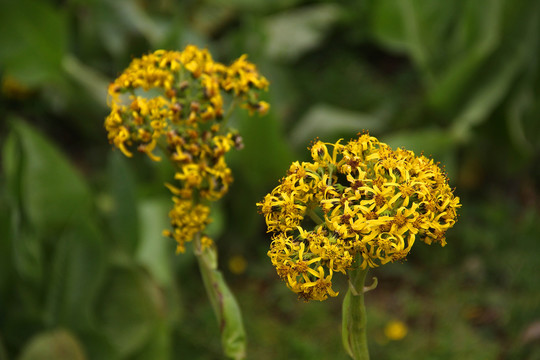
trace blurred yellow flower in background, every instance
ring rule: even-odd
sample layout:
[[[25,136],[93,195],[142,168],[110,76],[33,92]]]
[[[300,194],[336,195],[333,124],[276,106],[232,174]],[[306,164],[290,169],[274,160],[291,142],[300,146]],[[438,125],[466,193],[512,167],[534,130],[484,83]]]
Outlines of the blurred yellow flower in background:
[[[384,332],[385,336],[390,340],[396,341],[399,340],[403,339],[407,334],[408,333],[408,329],[407,325],[403,322],[399,320],[392,320],[385,325]]]
[[[229,259],[228,263],[228,267],[232,274],[239,275],[245,273],[248,264],[246,258],[242,255],[234,255]]]
[[[256,112],[262,115],[268,111],[269,103],[259,100],[260,92],[268,89],[269,81],[259,74],[255,65],[247,61],[247,55],[243,55],[229,66],[214,61],[208,49],[201,49],[189,44],[182,52],[159,50],[136,59],[108,86],[108,103],[111,111],[105,121],[109,142],[130,158],[134,151],[146,154],[152,161],[162,161],[156,152],[160,151],[171,161],[175,168],[174,182],[165,184],[173,195],[174,206],[170,213],[172,230],[165,230],[163,234],[172,238],[177,242],[177,252],[185,252],[185,242],[191,242],[195,235],[203,232],[210,221],[208,202],[218,200],[227,192],[233,180],[232,173],[225,160],[225,154],[233,148],[242,149],[242,138],[226,125],[228,117],[235,106],[248,109],[249,113]],[[206,241],[203,246],[210,246],[211,241]]]

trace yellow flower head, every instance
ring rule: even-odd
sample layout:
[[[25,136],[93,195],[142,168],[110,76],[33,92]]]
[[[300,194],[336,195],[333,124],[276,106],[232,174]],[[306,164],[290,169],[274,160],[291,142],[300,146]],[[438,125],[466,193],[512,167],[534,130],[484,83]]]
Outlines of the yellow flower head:
[[[344,273],[356,267],[374,267],[405,258],[417,239],[429,244],[435,242],[445,246],[445,233],[456,222],[456,209],[460,207],[459,198],[454,196],[446,176],[437,164],[423,156],[415,156],[413,152],[402,149],[393,150],[387,145],[366,133],[344,145],[339,141],[333,144],[316,141],[311,148],[313,162],[293,163],[279,185],[257,205],[265,218],[269,232],[274,233],[271,248],[268,254],[279,275],[293,291],[306,300],[323,300],[328,296],[337,296],[330,286],[333,273],[338,272]]]
[[[135,151],[146,154],[152,161],[160,161],[162,157],[156,154],[156,149],[161,149],[162,153],[172,162],[176,170],[174,182],[166,185],[173,194],[174,207],[169,214],[173,230],[163,232],[177,241],[179,252],[183,252],[185,244],[204,229],[209,222],[207,202],[218,200],[227,192],[233,180],[232,174],[225,160],[225,154],[233,148],[242,148],[241,137],[226,126],[227,116],[235,105],[263,114],[268,111],[269,104],[259,100],[259,93],[268,88],[268,81],[258,73],[256,66],[246,60],[247,56],[243,55],[229,66],[214,61],[208,50],[189,45],[182,52],[159,50],[135,59],[108,87],[108,103],[111,110],[105,121],[109,142],[130,158]],[[203,246],[211,244],[211,239],[203,236]]]
[[[220,129],[220,122],[224,116],[224,93],[230,93],[239,100],[240,106],[263,114],[268,111],[268,103],[258,100],[259,92],[268,88],[268,81],[259,73],[254,65],[246,60],[246,55],[241,56],[229,67],[214,61],[208,51],[189,44],[182,52],[162,50],[134,59],[128,67],[108,88],[108,101],[111,111],[105,122],[109,141],[121,150],[126,156],[131,157],[134,146],[138,151],[145,153],[153,160],[160,160],[153,152],[158,143],[169,151],[171,156],[180,156],[176,152],[177,137],[190,137],[192,142],[196,139],[207,139],[226,134],[228,129]]]

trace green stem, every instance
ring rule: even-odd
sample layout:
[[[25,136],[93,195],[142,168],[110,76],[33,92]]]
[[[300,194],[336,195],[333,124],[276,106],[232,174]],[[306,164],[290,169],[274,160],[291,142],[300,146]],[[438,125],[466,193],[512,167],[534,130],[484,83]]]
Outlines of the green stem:
[[[351,357],[356,360],[369,360],[369,355],[367,342],[366,327],[367,322],[364,301],[364,283],[369,267],[363,270],[359,267],[349,272],[349,287],[343,303],[342,322],[342,336],[343,344],[346,350]]]
[[[312,208],[308,208],[307,212],[306,212],[307,214],[317,225],[322,224],[325,222]]]
[[[216,315],[220,329],[223,349],[226,356],[232,359],[238,360],[246,358],[246,336],[243,324],[240,308],[235,298],[226,283],[222,274],[217,268],[217,253],[214,247],[202,249],[200,241],[200,233],[195,236],[195,254],[197,258],[206,291]]]

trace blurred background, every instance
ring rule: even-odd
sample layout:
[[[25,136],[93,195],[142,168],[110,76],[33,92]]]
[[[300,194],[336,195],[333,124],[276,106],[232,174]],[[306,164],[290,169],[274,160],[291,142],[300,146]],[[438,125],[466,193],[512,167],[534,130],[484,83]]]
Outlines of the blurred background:
[[[463,205],[457,225],[448,232],[446,248],[417,243],[406,262],[386,265],[370,272],[379,279],[379,287],[366,295],[370,349],[373,359],[540,359],[540,121],[540,4],[537,0],[441,1],[404,0],[326,1],[284,0],[157,0],[0,0],[0,176],[0,359],[222,359],[218,326],[206,296],[193,255],[174,255],[175,244],[160,235],[168,225],[170,193],[162,184],[170,178],[172,169],[141,156],[128,159],[108,144],[102,122],[107,114],[106,86],[136,57],[160,48],[180,51],[189,43],[208,48],[217,61],[228,63],[246,52],[272,84],[266,99],[273,106],[268,116],[251,118],[237,110],[232,123],[243,136],[246,149],[229,154],[235,182],[229,193],[215,207],[210,231],[219,245],[220,265],[241,306],[248,335],[248,357],[254,359],[347,359],[340,340],[341,297],[304,304],[279,280],[266,254],[270,240],[254,204],[275,186],[293,160],[308,160],[308,144],[315,136],[327,141],[352,137],[364,129],[391,145],[423,152],[443,164]],[[337,288],[344,294],[346,286],[344,278]]]

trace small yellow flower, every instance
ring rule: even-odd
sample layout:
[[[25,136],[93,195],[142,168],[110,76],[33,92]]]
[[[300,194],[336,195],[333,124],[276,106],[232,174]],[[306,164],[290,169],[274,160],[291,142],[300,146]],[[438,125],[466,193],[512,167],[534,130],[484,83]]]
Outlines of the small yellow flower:
[[[403,339],[407,334],[408,333],[408,329],[407,325],[403,322],[398,320],[394,320],[387,323],[384,329],[384,333],[386,337],[390,340],[396,341],[399,340]]]
[[[29,97],[36,91],[22,83],[16,78],[10,75],[4,75],[1,80],[1,86],[0,84],[1,93],[8,98],[17,99],[24,99]]]
[[[240,255],[234,255],[229,259],[228,263],[228,267],[230,271],[234,274],[238,275],[242,274],[246,271],[247,267],[247,261],[244,256]]]

